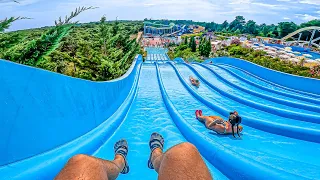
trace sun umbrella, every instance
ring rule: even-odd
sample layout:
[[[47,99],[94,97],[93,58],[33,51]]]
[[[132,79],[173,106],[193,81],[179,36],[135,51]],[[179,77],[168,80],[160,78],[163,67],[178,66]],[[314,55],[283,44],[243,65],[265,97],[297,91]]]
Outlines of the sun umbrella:
[[[312,55],[308,54],[303,54],[303,56],[311,58],[312,57],[314,57]]]
[[[300,63],[298,62],[302,61],[297,58],[291,58],[289,60],[292,62]]]
[[[273,51],[267,51],[266,50],[267,54],[272,55],[276,55],[277,53]]]
[[[267,48],[272,51],[276,51],[278,50],[272,47]]]
[[[316,62],[314,60],[308,59],[306,60],[305,61],[305,62],[310,63]]]
[[[288,56],[292,57],[296,57],[296,55],[292,53],[287,53]]]
[[[280,54],[286,54],[288,52],[281,50],[277,52]]]
[[[287,55],[280,55],[279,57],[282,59],[288,59],[291,58]]]

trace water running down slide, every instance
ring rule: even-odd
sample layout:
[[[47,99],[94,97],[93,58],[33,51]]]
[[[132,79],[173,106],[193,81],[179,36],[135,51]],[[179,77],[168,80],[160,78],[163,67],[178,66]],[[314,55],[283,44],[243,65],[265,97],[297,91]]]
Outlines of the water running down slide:
[[[186,69],[181,71],[185,84],[189,84],[185,87],[182,85],[183,81],[179,80],[175,72],[167,68],[161,68],[161,72],[165,89],[170,99],[180,115],[203,136],[209,138],[207,143],[211,145],[212,153],[223,151],[232,150],[226,155],[220,155],[224,158],[228,157],[229,159],[222,162],[218,160],[220,156],[216,154],[214,159],[219,162],[213,162],[215,166],[222,169],[226,166],[239,171],[241,175],[250,179],[256,179],[258,176],[266,178],[285,179],[295,178],[309,178],[303,174],[310,171],[314,172],[313,177],[316,177],[320,175],[316,170],[319,166],[319,162],[315,160],[311,150],[319,148],[319,144],[302,141],[271,134],[251,128],[246,126],[245,129],[242,140],[234,141],[236,140],[229,136],[218,135],[208,130],[193,117],[194,109],[202,109],[207,115],[218,115],[220,114],[213,109],[209,108],[198,99],[192,96],[189,91],[185,89],[190,84],[188,80],[189,75],[197,76]],[[209,96],[213,92],[208,92],[208,90],[203,83],[199,89],[193,87],[189,87],[202,96]],[[301,169],[301,164],[302,162],[311,169]],[[224,172],[228,174],[231,179],[235,179],[239,174],[233,176],[228,172]],[[290,150],[300,148],[295,153]],[[305,148],[306,145],[313,148]],[[233,160],[236,156],[238,160]],[[306,156],[301,157],[302,153]],[[220,165],[225,162],[227,164]],[[230,108],[229,111],[234,110]],[[246,162],[240,165],[244,161]]]
[[[228,95],[234,93],[246,99],[268,102],[268,106],[292,110],[310,115],[317,115],[316,111],[293,107],[259,97],[236,88],[224,81],[207,68],[197,64],[193,65],[165,63],[168,59],[165,51],[161,50],[162,54],[149,53],[145,63],[141,63],[141,56],[137,57],[134,67],[121,79],[106,83],[94,83],[63,76],[57,74],[4,61],[0,61],[0,83],[5,84],[1,90],[0,101],[2,109],[0,116],[1,140],[6,140],[7,144],[0,144],[2,150],[7,146],[13,151],[2,151],[0,158],[0,179],[52,179],[72,155],[83,153],[106,159],[113,159],[113,146],[116,141],[122,138],[127,138],[129,145],[128,161],[130,166],[130,173],[126,175],[120,175],[118,179],[156,179],[156,172],[147,168],[147,161],[150,153],[148,145],[149,136],[153,132],[158,132],[165,136],[165,150],[179,143],[188,141],[196,145],[202,155],[205,159],[214,179],[317,179],[320,175],[320,162],[316,155],[320,150],[320,124],[308,122],[281,116],[270,112],[266,112],[243,101],[239,102]],[[219,135],[205,128],[203,124],[195,120],[194,113],[195,109],[202,109],[205,115],[219,115],[227,119],[228,111],[237,110],[243,117],[244,130],[241,138],[236,139],[228,135]],[[61,90],[50,90],[54,87],[40,79],[28,86],[35,86],[40,92],[32,93],[27,89],[25,93],[31,95],[31,99],[38,104],[34,104],[41,112],[28,108],[30,112],[22,110],[29,103],[12,97],[18,96],[21,88],[19,84],[25,84],[29,81],[24,71],[30,71],[31,77],[52,77],[49,82],[65,82],[61,86]],[[215,67],[206,66],[218,72],[220,76],[240,87],[275,97],[285,99],[285,95],[268,94],[270,91],[260,91],[256,86],[250,85],[221,68],[228,65],[221,65]],[[78,105],[67,109],[71,112],[72,108],[78,108],[85,113],[85,118],[78,117],[69,119],[69,115],[58,106],[67,106]],[[20,104],[20,116],[27,117],[19,119],[15,125],[9,124],[5,120],[14,121],[10,112],[17,110],[12,102]],[[190,74],[200,80],[201,84],[199,88],[192,87],[189,81]],[[301,99],[296,101],[291,96],[288,100],[312,106],[318,104]],[[66,128],[59,130],[60,135],[56,134],[46,134],[45,131],[56,132],[55,123]],[[119,102],[109,109],[110,97]],[[41,134],[46,139],[53,139],[45,143],[39,143]],[[12,71],[17,72],[13,79],[9,79],[13,75],[6,70],[9,66]],[[88,123],[88,127],[76,126],[78,122]],[[15,130],[16,126],[21,127],[15,131],[5,131],[11,127]],[[42,111],[46,113],[51,113],[52,117],[41,115]],[[294,92],[299,96],[308,97],[303,93]],[[69,94],[74,98],[69,105]],[[66,119],[74,124],[64,124]],[[219,89],[223,89],[228,94],[222,93]],[[95,85],[107,87],[99,89]],[[95,125],[90,125],[91,121],[95,121]],[[26,147],[27,142],[33,147]],[[47,99],[40,99],[49,96],[53,96]],[[153,48],[154,53],[159,52]],[[82,102],[86,97],[88,101]],[[46,123],[52,126],[46,127]],[[67,85],[67,89],[62,88]],[[56,100],[60,97],[61,101]]]
[[[320,104],[320,95],[314,94],[309,93],[288,88],[279,85],[265,80],[251,74],[250,73],[236,67],[226,64],[218,64],[216,66],[227,71],[228,72],[239,79],[247,83],[262,89],[273,93],[278,94],[289,97],[309,102],[316,104]]]

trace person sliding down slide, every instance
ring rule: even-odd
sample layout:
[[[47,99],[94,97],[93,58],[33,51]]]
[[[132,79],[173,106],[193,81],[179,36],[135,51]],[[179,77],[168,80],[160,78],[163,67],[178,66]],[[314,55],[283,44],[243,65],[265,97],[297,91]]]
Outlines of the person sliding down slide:
[[[241,123],[241,118],[236,111],[230,113],[229,119],[228,121],[224,121],[221,117],[217,116],[203,116],[202,111],[203,110],[196,110],[195,115],[196,113],[196,117],[200,122],[204,123],[207,128],[216,132],[219,134],[233,134],[234,138],[235,137],[234,132],[237,132],[238,136],[240,137],[239,133],[242,132],[243,128],[244,127],[238,125]]]
[[[192,85],[198,87],[199,87],[200,83],[198,79],[196,79],[191,76],[189,78],[190,80]]]

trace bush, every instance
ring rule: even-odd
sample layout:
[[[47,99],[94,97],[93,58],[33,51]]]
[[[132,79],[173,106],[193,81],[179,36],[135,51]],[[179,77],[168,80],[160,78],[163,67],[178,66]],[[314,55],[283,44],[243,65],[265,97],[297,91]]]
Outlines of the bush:
[[[229,46],[224,49],[221,50],[216,53],[219,56],[223,56],[228,55],[236,58],[240,58],[268,68],[287,73],[297,75],[308,77],[320,78],[320,67],[319,65],[314,67],[310,70],[310,68],[302,66],[288,62],[282,61],[278,58],[273,58],[268,56],[267,57],[265,52],[263,51],[255,51],[251,49],[242,47],[238,45],[232,44],[234,45]]]

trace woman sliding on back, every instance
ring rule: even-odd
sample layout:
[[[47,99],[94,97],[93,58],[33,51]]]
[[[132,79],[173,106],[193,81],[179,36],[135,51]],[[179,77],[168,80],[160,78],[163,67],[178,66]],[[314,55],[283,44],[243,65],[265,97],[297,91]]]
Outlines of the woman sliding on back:
[[[239,133],[242,132],[243,128],[243,127],[239,125],[241,122],[241,118],[236,111],[230,113],[229,119],[228,121],[224,121],[221,117],[217,116],[203,116],[202,111],[203,110],[196,110],[195,115],[196,113],[196,117],[200,122],[204,123],[207,128],[216,132],[219,134],[233,134],[234,137],[234,132],[237,132],[238,136],[240,137]]]

